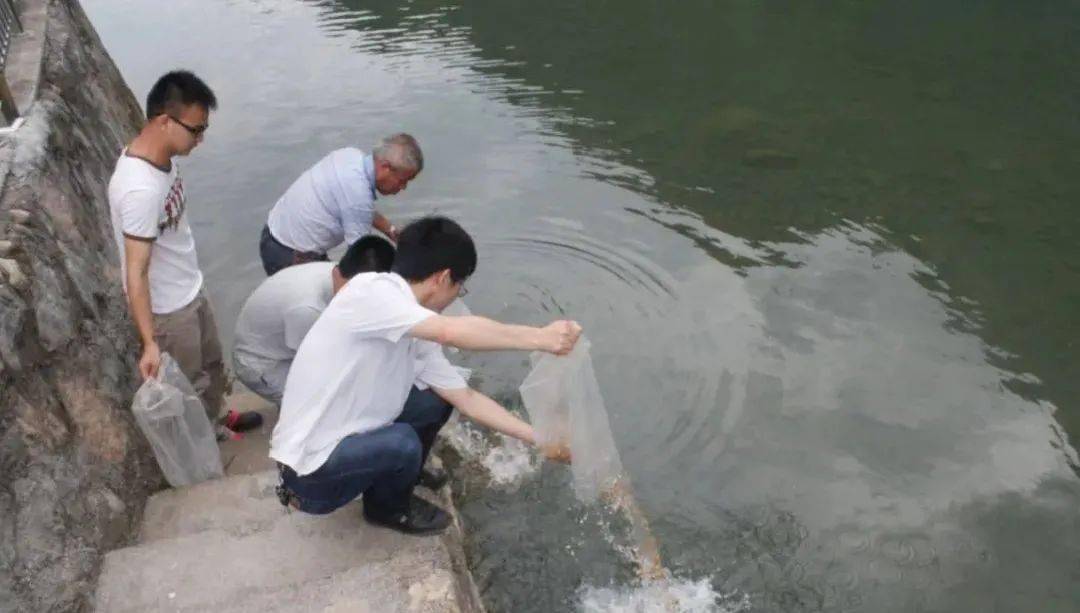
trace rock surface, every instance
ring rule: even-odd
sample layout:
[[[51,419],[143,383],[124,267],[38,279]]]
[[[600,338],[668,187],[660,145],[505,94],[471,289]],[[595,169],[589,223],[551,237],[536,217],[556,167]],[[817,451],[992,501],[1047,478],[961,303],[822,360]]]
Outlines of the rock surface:
[[[135,533],[147,494],[163,485],[160,473],[130,414],[129,403],[138,384],[134,362],[137,346],[119,282],[119,265],[109,223],[106,187],[119,150],[141,125],[140,108],[75,0],[26,0],[15,3],[26,31],[14,39],[6,73],[25,120],[20,127],[0,136],[0,415],[0,611],[76,611],[88,609],[103,552],[124,544]]]

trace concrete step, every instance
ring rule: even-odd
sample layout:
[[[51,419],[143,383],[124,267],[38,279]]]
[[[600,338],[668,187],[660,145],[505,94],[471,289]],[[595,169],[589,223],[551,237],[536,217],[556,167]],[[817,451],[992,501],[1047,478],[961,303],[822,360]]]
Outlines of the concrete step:
[[[440,537],[412,537],[369,525],[361,519],[360,504],[349,504],[330,515],[320,516],[282,512],[260,531],[245,534],[225,529],[210,529],[174,538],[165,538],[109,553],[105,558],[96,597],[97,612],[122,613],[156,611],[262,611],[290,610],[347,611],[360,610],[457,611],[456,589],[442,587],[453,583],[450,555]],[[383,592],[372,591],[377,584]]]
[[[154,495],[147,501],[138,542],[143,543],[193,534],[209,530],[217,530],[240,536],[263,530],[287,511],[279,502],[274,491],[278,478],[276,468],[252,474],[239,474],[205,482],[188,487],[164,490]],[[447,498],[431,498],[432,502],[447,508],[451,505]],[[440,468],[442,464],[438,457],[430,459],[431,465]],[[418,493],[422,496],[430,496],[430,492],[419,488]]]
[[[417,567],[415,561],[402,556],[396,556],[386,563],[369,564],[324,578],[275,590],[244,595],[234,602],[213,610],[219,613],[414,613],[460,613],[463,609],[455,599],[454,590],[455,577],[448,571]],[[203,613],[206,609],[200,606],[177,610],[183,613]]]
[[[279,503],[274,492],[277,481],[277,472],[272,470],[250,475],[239,475],[205,482],[188,487],[164,490],[152,496],[146,504],[139,542],[144,543],[194,534],[210,530],[215,530],[239,536],[266,529],[287,511]]]

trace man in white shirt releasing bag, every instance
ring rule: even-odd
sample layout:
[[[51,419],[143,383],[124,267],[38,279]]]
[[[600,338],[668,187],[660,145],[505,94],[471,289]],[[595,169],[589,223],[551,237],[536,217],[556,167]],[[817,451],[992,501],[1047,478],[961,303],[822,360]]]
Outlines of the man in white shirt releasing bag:
[[[138,366],[143,378],[156,377],[163,352],[170,353],[201,397],[211,421],[219,424],[219,436],[256,427],[262,421],[258,412],[221,414],[226,382],[221,347],[212,310],[204,290],[203,276],[199,268],[193,236],[187,220],[185,190],[174,156],[186,156],[201,143],[208,126],[209,113],[217,104],[214,94],[206,84],[189,71],[173,71],[161,77],[147,95],[147,123],[120,156],[107,189],[112,225],[120,256],[123,283],[143,347]]]
[[[289,266],[312,261],[328,261],[326,252],[344,242],[351,243],[375,228],[396,242],[397,230],[375,207],[377,194],[392,195],[404,190],[423,168],[424,158],[418,143],[411,135],[400,133],[385,138],[370,154],[351,147],[334,150],[297,178],[271,209],[260,239],[260,254],[267,276]]]
[[[427,454],[451,406],[476,422],[530,444],[536,444],[533,428],[481,393],[471,389],[442,353],[442,344],[470,350],[540,350],[563,356],[573,348],[582,330],[574,321],[556,321],[542,328],[502,324],[482,317],[449,317],[438,314],[465,290],[464,283],[476,268],[476,251],[472,239],[457,223],[442,217],[428,217],[412,223],[401,232],[392,274],[358,274],[341,289],[301,343],[288,376],[279,421],[272,435],[270,456],[280,464],[282,501],[310,513],[327,514],[363,494],[363,513],[370,522],[413,534],[438,533],[450,523],[447,512],[411,494]],[[544,449],[549,458],[567,460],[565,449]]]
[[[375,235],[366,235],[352,244],[337,265],[327,262],[314,262],[290,267],[266,279],[245,301],[237,320],[234,338],[233,369],[238,379],[252,391],[276,405],[280,405],[288,371],[302,340],[337,292],[355,275],[364,272],[390,272],[394,256],[394,248],[387,240]]]

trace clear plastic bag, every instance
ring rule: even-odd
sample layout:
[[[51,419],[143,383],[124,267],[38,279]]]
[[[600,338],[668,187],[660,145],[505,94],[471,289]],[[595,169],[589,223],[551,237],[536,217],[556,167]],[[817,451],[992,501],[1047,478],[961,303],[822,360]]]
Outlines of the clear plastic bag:
[[[441,311],[441,315],[459,317],[472,315],[471,311],[460,296]],[[457,364],[453,364],[455,368],[467,383],[471,378],[473,373],[472,369]],[[454,355],[459,353],[459,349],[455,347],[444,347],[449,354]]]
[[[444,308],[441,314],[445,316],[454,316],[458,317],[465,316],[471,316],[472,312],[466,304],[463,299],[459,297]]]
[[[186,486],[223,475],[222,463],[214,432],[201,400],[173,358],[167,354],[163,354],[157,378],[148,379],[137,391],[133,399],[132,410],[140,428],[148,440],[160,467],[170,485],[174,487]]]
[[[610,492],[620,480],[623,470],[612,436],[606,410],[592,366],[589,342],[583,335],[572,352],[563,357],[534,352],[530,357],[533,368],[519,389],[540,445],[555,444],[568,445],[571,451],[575,493],[578,499],[586,503],[595,502],[601,494]]]

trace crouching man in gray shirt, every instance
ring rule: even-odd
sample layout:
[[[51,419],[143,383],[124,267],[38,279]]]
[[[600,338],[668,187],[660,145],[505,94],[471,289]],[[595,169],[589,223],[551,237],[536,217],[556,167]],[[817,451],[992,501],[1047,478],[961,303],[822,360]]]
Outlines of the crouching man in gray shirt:
[[[369,234],[355,241],[336,265],[329,262],[316,262],[290,267],[266,279],[244,303],[236,324],[233,363],[235,375],[245,386],[266,400],[280,406],[287,375],[298,348],[312,326],[337,292],[355,275],[364,272],[388,272],[393,262],[394,248],[386,239]]]

